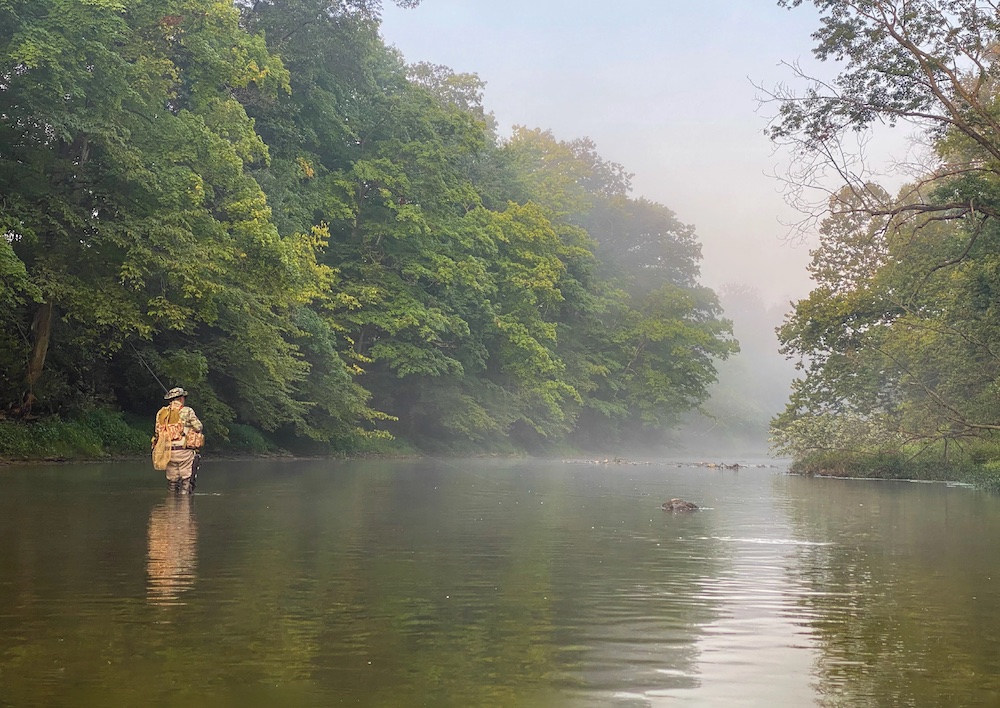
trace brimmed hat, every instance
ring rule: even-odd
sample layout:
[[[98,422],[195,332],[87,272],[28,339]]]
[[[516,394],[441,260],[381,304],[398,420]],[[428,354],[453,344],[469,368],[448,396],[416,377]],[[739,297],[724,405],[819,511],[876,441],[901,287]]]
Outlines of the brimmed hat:
[[[180,387],[175,387],[166,392],[163,399],[170,400],[180,397],[185,397],[188,395],[187,391]]]

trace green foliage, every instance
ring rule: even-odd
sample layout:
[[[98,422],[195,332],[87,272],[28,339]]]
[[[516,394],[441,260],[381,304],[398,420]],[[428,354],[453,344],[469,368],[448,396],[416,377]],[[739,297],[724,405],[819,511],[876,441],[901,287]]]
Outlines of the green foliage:
[[[971,468],[964,477],[964,481],[974,484],[978,487],[994,493],[1000,493],[1000,462],[993,460],[981,466],[976,466]]]
[[[48,418],[30,422],[0,421],[0,459],[20,459],[27,460],[50,459],[88,459],[112,456],[134,456],[149,452],[150,432],[127,422],[121,413],[97,409],[71,421],[63,421],[57,418]]]
[[[138,3],[0,2],[0,9],[0,226],[0,374],[0,409],[18,418],[56,412],[85,421],[99,400],[151,421],[164,385],[183,385],[216,444],[260,452],[354,450],[544,448],[599,427],[610,441],[636,426],[655,436],[704,399],[717,362],[736,348],[714,295],[696,284],[700,250],[693,231],[664,206],[629,197],[631,174],[600,156],[589,138],[562,142],[546,131],[518,128],[509,140],[498,140],[492,116],[483,111],[481,79],[427,63],[409,66],[378,37],[379,2],[160,0]],[[88,432],[104,450],[127,431],[108,427]]]
[[[280,450],[259,431],[249,426],[240,424],[230,424],[228,432],[228,439],[221,448],[225,451],[232,451],[248,455],[260,455],[276,453]]]
[[[132,455],[142,453],[148,449],[150,437],[148,429],[141,429],[126,421],[122,414],[101,409],[97,409],[88,413],[78,421],[79,426],[93,433],[106,453],[113,455]]]
[[[773,421],[778,448],[804,459],[816,454],[897,454],[918,459],[925,450],[943,450],[944,457],[990,464],[992,437],[1000,427],[997,292],[997,249],[1000,244],[1000,142],[995,128],[999,118],[996,47],[1000,29],[995,8],[978,2],[917,2],[900,5],[880,0],[816,1],[822,19],[815,52],[820,59],[843,59],[842,72],[832,81],[813,84],[803,96],[779,95],[781,107],[771,133],[776,140],[789,143],[813,166],[803,173],[808,178],[835,155],[830,149],[848,134],[880,122],[912,121],[925,135],[938,163],[893,197],[878,186],[852,181],[832,197],[811,268],[818,287],[798,305],[779,333],[786,353],[799,359],[803,372],[786,411]]]

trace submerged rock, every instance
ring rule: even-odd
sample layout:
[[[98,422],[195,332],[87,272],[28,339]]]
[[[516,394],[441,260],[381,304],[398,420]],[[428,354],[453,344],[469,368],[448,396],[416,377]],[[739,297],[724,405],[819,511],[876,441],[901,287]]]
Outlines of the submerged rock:
[[[697,505],[691,502],[678,498],[674,498],[661,504],[661,509],[673,512],[679,512],[694,511],[700,509]]]

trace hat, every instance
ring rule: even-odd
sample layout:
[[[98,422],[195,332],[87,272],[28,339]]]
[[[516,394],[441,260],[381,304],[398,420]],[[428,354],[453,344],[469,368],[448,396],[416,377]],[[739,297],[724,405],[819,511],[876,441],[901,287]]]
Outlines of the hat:
[[[188,395],[187,391],[180,387],[175,387],[166,392],[163,399],[170,400]]]

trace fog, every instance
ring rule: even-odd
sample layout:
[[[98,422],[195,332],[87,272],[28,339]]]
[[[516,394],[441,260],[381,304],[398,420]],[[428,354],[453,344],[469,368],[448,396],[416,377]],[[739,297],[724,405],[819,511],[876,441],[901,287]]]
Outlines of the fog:
[[[700,281],[720,293],[742,293],[747,299],[728,297],[727,317],[732,318],[744,352],[722,366],[713,404],[716,410],[749,405],[734,416],[693,420],[685,432],[688,440],[700,429],[719,434],[723,418],[766,419],[782,408],[794,369],[778,355],[774,330],[794,301],[809,294],[810,280],[806,269],[815,241],[809,228],[801,229],[803,214],[788,204],[783,176],[788,174],[790,156],[775,147],[763,133],[776,108],[760,101],[766,89],[783,84],[803,88],[792,67],[825,79],[836,75],[838,66],[822,64],[811,57],[812,33],[818,26],[817,13],[808,5],[789,11],[770,0],[705,0],[695,3],[630,0],[614,3],[595,0],[508,0],[503,3],[475,3],[464,0],[425,0],[415,9],[401,9],[387,1],[381,34],[411,63],[422,61],[445,65],[459,73],[475,73],[486,83],[484,106],[495,115],[502,135],[515,125],[551,130],[560,141],[589,136],[603,158],[622,164],[633,176],[634,194],[665,204],[684,222],[694,226],[704,249]],[[906,130],[885,131],[867,145],[872,165],[905,161],[909,142]],[[766,426],[757,425],[756,447],[765,447]],[[755,397],[737,405],[735,398]]]
[[[693,453],[697,459],[709,461],[737,461],[757,459],[767,454],[770,420],[784,409],[796,371],[794,363],[779,354],[776,330],[784,318],[785,308],[780,305],[768,305],[757,290],[749,286],[723,286],[719,292],[721,302],[734,325],[734,333],[740,344],[740,354],[717,364],[718,381],[710,390],[711,397],[701,408],[688,416],[684,425],[673,433],[670,440],[672,448]]]
[[[669,206],[683,222],[694,225],[703,245],[702,281],[709,286],[751,284],[770,307],[807,295],[811,284],[806,270],[812,239],[793,228],[803,216],[785,202],[782,176],[787,174],[789,156],[773,146],[763,132],[775,108],[760,104],[761,89],[784,84],[802,88],[789,65],[796,64],[812,76],[832,77],[838,67],[813,60],[811,34],[818,26],[817,14],[810,5],[786,11],[773,0],[706,0],[696,3],[626,0],[615,3],[593,0],[507,0],[503,3],[470,2],[466,0],[425,0],[415,9],[401,9],[386,0],[382,29],[383,38],[398,49],[408,62],[426,61],[447,66],[460,73],[475,73],[486,82],[484,106],[495,115],[502,133],[514,125],[551,130],[561,141],[590,136],[604,158],[622,164],[633,174],[634,193]],[[908,144],[907,128],[882,133],[869,148],[874,163],[904,161]]]
[[[591,0],[508,0],[503,3],[473,3],[466,0],[425,0],[416,9],[404,10],[387,1],[381,30],[386,41],[399,49],[408,62],[428,61],[480,76],[486,83],[484,104],[496,117],[502,133],[514,124],[551,130],[561,141],[590,136],[604,158],[623,164],[633,174],[634,192],[669,206],[685,223],[694,224],[703,244],[702,280],[711,287],[741,283],[752,284],[769,304],[783,303],[808,293],[808,243],[788,242],[789,226],[800,216],[782,200],[782,183],[771,175],[784,172],[788,157],[776,152],[764,133],[768,109],[758,110],[758,85],[771,86],[794,79],[783,62],[808,62],[815,15],[808,7],[791,12],[759,0],[709,0],[694,4],[635,0],[615,3]]]

